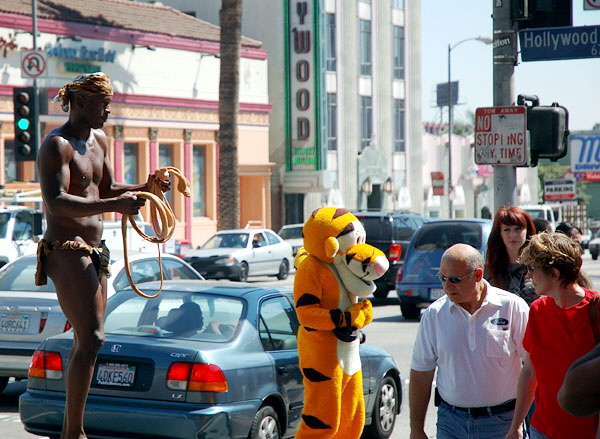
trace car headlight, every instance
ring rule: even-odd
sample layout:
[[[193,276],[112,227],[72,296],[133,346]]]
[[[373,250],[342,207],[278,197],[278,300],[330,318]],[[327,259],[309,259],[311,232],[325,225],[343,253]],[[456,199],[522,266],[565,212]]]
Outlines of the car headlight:
[[[214,263],[214,264],[219,265],[231,265],[236,263],[236,259],[230,256],[226,256],[215,260]]]

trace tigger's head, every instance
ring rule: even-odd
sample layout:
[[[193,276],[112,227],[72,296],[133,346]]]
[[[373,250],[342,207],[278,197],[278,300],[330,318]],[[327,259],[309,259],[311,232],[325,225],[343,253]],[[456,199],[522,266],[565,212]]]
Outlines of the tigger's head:
[[[304,224],[303,231],[304,247],[310,255],[316,257],[323,262],[332,263],[335,255],[339,252],[345,253],[351,247],[360,243],[364,243],[366,234],[362,223],[349,211],[343,208],[329,207],[324,207],[314,211]]]
[[[389,262],[384,252],[375,247],[368,244],[362,243],[351,247],[345,253],[342,259],[351,272],[357,277],[367,282],[380,278],[389,269]]]
[[[365,243],[360,243],[351,247],[344,253],[338,253],[333,261],[337,269],[338,276],[350,294],[359,297],[365,297],[373,293],[376,289],[376,285],[373,281],[384,275],[389,267],[389,262],[386,256],[382,251],[375,247]]]

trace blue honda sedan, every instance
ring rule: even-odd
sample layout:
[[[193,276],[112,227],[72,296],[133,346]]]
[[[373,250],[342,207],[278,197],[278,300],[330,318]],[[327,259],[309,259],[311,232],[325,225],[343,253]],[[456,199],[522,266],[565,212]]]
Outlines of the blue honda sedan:
[[[291,292],[246,284],[212,281],[167,281],[157,299],[146,300],[128,289],[118,292],[109,299],[105,324],[106,341],[97,359],[84,419],[87,438],[103,438],[194,439],[204,437],[247,439],[292,437],[298,427],[303,406],[303,385],[298,360],[296,332],[299,326],[293,305]],[[65,369],[73,339],[71,331],[45,340],[33,355],[26,392],[20,396],[19,411],[27,432],[56,439],[60,437],[65,401],[64,385]],[[360,348],[367,422],[363,437],[383,439],[391,436],[402,399],[401,377],[394,359],[384,350],[363,344]],[[155,294],[158,283],[143,284],[144,292]]]
[[[415,233],[408,247],[403,268],[399,272],[397,276],[396,289],[400,302],[400,306],[403,317],[408,320],[418,319],[422,308],[426,308],[430,304],[445,294],[440,281],[436,276],[440,269],[441,258],[446,249],[455,244],[460,243],[469,244],[481,252],[485,256],[488,240],[493,221],[485,219],[450,219],[434,221],[425,224]]]

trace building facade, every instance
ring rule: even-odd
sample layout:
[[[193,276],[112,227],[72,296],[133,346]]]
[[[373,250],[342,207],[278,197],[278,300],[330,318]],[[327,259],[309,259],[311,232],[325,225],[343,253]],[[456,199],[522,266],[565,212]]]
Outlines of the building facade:
[[[176,238],[196,246],[201,244],[217,230],[218,165],[219,149],[217,142],[219,86],[219,27],[162,5],[112,0],[63,0],[59,8],[54,2],[38,0],[37,22],[38,34],[36,51],[45,62],[44,72],[35,78],[38,88],[51,99],[60,87],[82,73],[103,71],[111,77],[115,91],[110,116],[104,128],[109,140],[109,154],[116,180],[131,183],[143,181],[160,166],[174,166],[182,170],[193,186],[190,199],[168,194],[177,219]],[[270,228],[271,194],[270,184],[272,164],[269,159],[269,114],[271,110],[267,85],[267,54],[259,41],[243,37],[240,68],[239,158],[241,227],[252,221]],[[23,72],[24,58],[33,48],[31,2],[0,1],[0,55],[3,59],[0,86],[0,184],[9,191],[39,188],[34,162],[15,162],[12,95],[14,87],[31,86],[34,78]],[[40,118],[42,137],[68,119],[58,103],[50,102]]]
[[[269,101],[273,108],[270,117],[270,159],[274,164],[271,179],[272,225],[276,230],[281,224],[303,222],[314,209],[324,205],[335,205],[353,209],[407,209],[423,213],[421,97],[420,1],[388,0],[244,0],[242,28],[244,35],[261,40],[269,58]],[[220,0],[205,0],[201,4],[193,0],[162,0],[167,4],[215,24],[219,22]]]

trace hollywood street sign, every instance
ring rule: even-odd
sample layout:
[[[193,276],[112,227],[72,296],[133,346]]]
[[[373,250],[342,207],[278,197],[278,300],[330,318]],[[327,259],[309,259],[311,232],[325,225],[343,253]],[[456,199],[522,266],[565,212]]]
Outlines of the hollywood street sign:
[[[591,58],[600,57],[600,26],[582,26],[576,27],[536,28],[523,30],[519,31],[519,36],[521,52],[521,59],[523,62]]]

